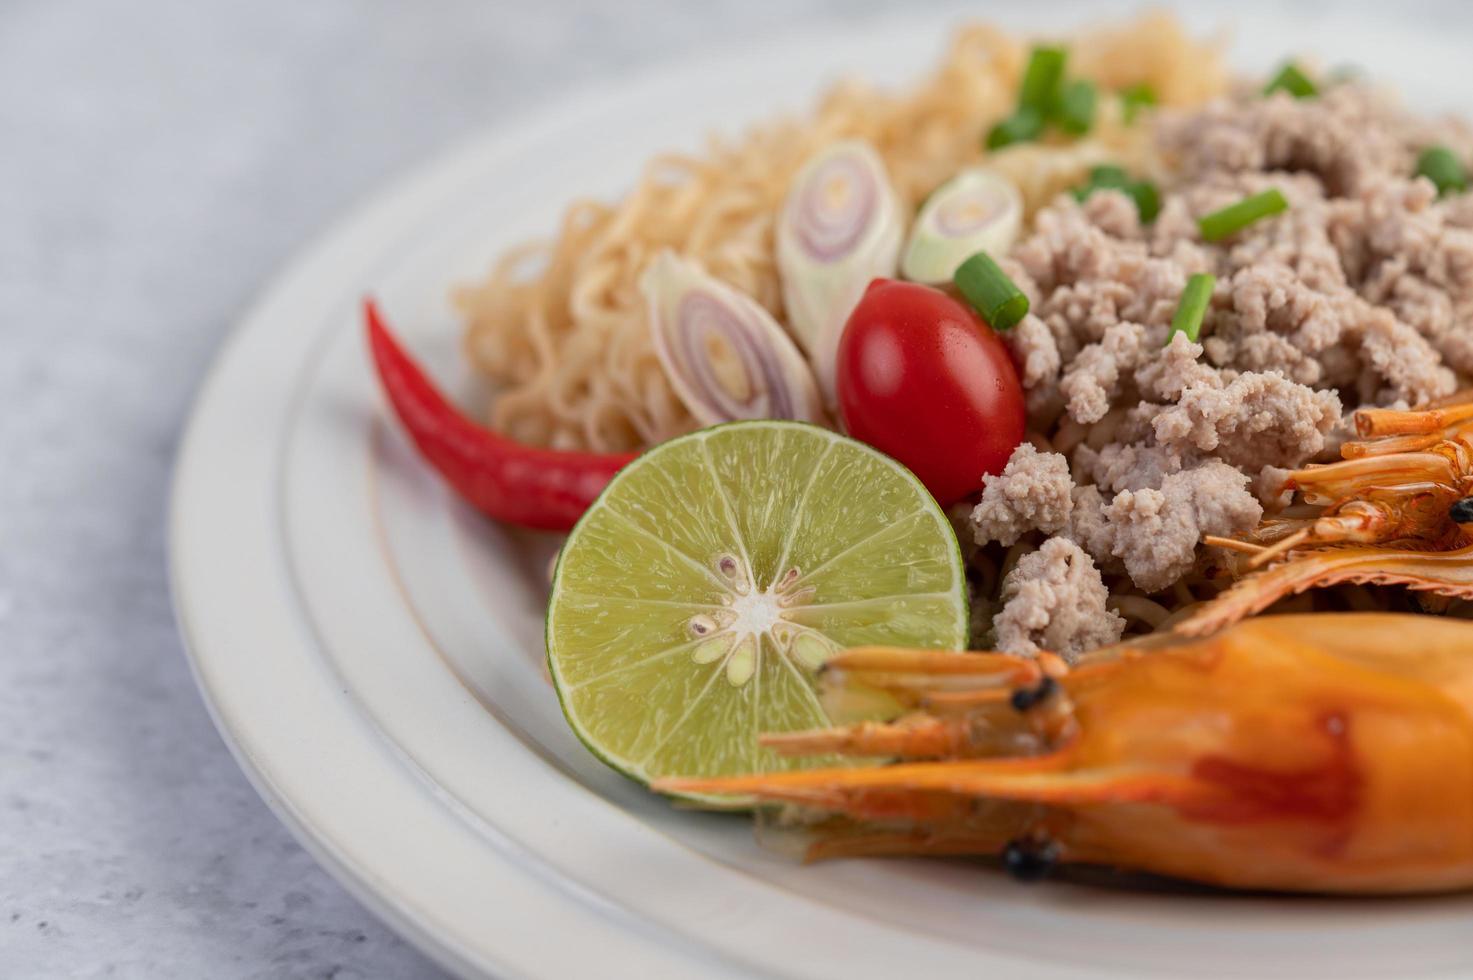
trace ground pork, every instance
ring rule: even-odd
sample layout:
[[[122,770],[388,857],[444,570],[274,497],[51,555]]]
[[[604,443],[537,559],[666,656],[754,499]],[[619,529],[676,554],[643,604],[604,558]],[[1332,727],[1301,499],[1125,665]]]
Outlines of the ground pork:
[[[1052,535],[1066,527],[1072,507],[1071,492],[1074,487],[1066,458],[1058,453],[1041,452],[1025,441],[1013,453],[1001,474],[983,476],[984,490],[981,500],[972,512],[970,521],[973,536],[978,545],[994,541],[1011,546],[1023,535],[1036,529]]]
[[[1362,376],[1357,387],[1361,402],[1384,404],[1400,400],[1412,405],[1451,395],[1458,385],[1453,371],[1444,365],[1440,356],[1416,330],[1398,320],[1386,308],[1369,308],[1360,346],[1362,364],[1371,372]]]
[[[1324,196],[1313,175],[1229,177],[1184,188],[1170,196],[1152,231],[1152,242],[1113,235],[1094,219],[1114,213],[1092,205],[1097,198],[1121,196],[1093,194],[1084,208],[1065,197],[1039,213],[1039,230],[1018,246],[1013,256],[1028,285],[1040,293],[1032,309],[1049,329],[1047,338],[1035,323],[1009,342],[1030,378],[1024,382],[1033,404],[1068,405],[1071,416],[1084,425],[1099,420],[1119,396],[1132,394],[1130,371],[1153,362],[1190,273],[1215,270],[1220,282],[1202,332],[1206,359],[1191,380],[1200,381],[1215,367],[1225,382],[1238,373],[1279,370],[1298,384],[1337,386],[1358,379],[1367,366],[1388,368],[1381,385],[1405,395],[1434,386],[1405,365],[1359,351],[1362,332],[1353,328],[1365,316],[1340,267],[1339,252],[1329,238]],[[1196,216],[1266,186],[1283,189],[1295,204],[1286,215],[1259,223],[1222,246],[1196,244]],[[1059,391],[1053,388],[1055,352],[1059,361]],[[1127,322],[1145,329],[1122,331]]]
[[[1172,334],[1167,344],[1153,356],[1140,358],[1134,374],[1135,383],[1142,395],[1165,401],[1176,401],[1185,389],[1192,386],[1219,387],[1225,383],[1221,373],[1200,360],[1204,350],[1201,345],[1190,340],[1185,333],[1179,331]]]
[[[1439,202],[1439,206],[1443,214],[1444,219],[1449,226],[1468,229],[1473,227],[1473,196],[1465,195],[1453,195]],[[1473,152],[1468,155],[1473,156]]]
[[[1464,373],[1473,372],[1473,343],[1466,325],[1473,312],[1473,229],[1460,222],[1467,206],[1460,197],[1441,204],[1430,181],[1397,175],[1370,182],[1357,197],[1338,202],[1332,227],[1342,260],[1361,297],[1385,308],[1428,340],[1450,367]]]
[[[1103,571],[1124,573],[1123,565],[1113,552],[1115,540],[1114,531],[1105,512],[1108,503],[1097,485],[1085,484],[1076,487],[1070,495],[1073,503],[1069,524],[1063,535],[1075,542],[1089,554]]]
[[[1112,494],[1124,490],[1159,489],[1166,478],[1201,460],[1200,454],[1190,450],[1185,451],[1179,446],[1165,446],[1136,442],[1115,442],[1096,450],[1085,445],[1075,453],[1075,473],[1077,482],[1095,484]]]
[[[1160,485],[1121,490],[1107,504],[1098,486],[1088,485],[1075,489],[1066,534],[1106,570],[1122,569],[1138,587],[1152,593],[1168,587],[1198,564],[1198,547],[1203,535],[1237,535],[1255,527],[1265,510],[1249,489],[1249,477],[1220,460],[1207,460],[1163,478]]]
[[[1090,195],[1082,204],[1083,213],[1094,225],[1117,239],[1134,239],[1142,237],[1142,227],[1137,206],[1132,198],[1118,190],[1106,189]]]
[[[1198,198],[1197,214],[1233,203],[1248,195],[1271,189],[1279,191],[1288,200],[1289,210],[1271,219],[1256,222],[1216,247],[1220,270],[1227,276],[1254,266],[1265,265],[1286,268],[1308,289],[1333,294],[1344,290],[1347,280],[1329,230],[1331,203],[1326,199],[1323,187],[1312,175],[1273,173],[1238,177],[1219,185],[1207,184],[1215,199]],[[1188,197],[1206,192],[1188,190]]]
[[[1281,92],[1265,98],[1253,97],[1219,101],[1198,111],[1180,114],[1163,122],[1163,142],[1187,176],[1199,176],[1218,171],[1303,171],[1317,175],[1334,194],[1349,194],[1378,173],[1411,171],[1414,156],[1401,138],[1398,110],[1384,94],[1365,86],[1347,84],[1330,88],[1315,99],[1300,100]]]
[[[1119,243],[1104,230],[1091,222],[1082,208],[1062,195],[1055,203],[1041,210],[1036,216],[1032,233],[1013,249],[1011,257],[1035,285],[1046,300],[1059,289],[1082,280],[1107,278],[1113,275]]]
[[[1175,260],[1149,256],[1143,243],[1108,239],[1113,254],[1103,273],[1062,283],[1042,301],[1038,313],[1057,332],[1072,335],[1077,345],[1100,341],[1109,327],[1125,319],[1152,327],[1168,328],[1189,274],[1202,269],[1189,269]]]
[[[1259,372],[1274,370],[1282,373],[1294,382],[1305,385],[1315,385],[1324,378],[1324,370],[1318,359],[1306,354],[1285,337],[1267,332],[1255,332],[1243,330],[1236,324],[1231,324],[1204,340],[1204,348],[1213,364],[1224,365],[1223,369],[1234,372]],[[1359,375],[1359,363],[1352,367],[1355,376]]]
[[[1022,557],[1004,579],[1001,594],[1004,605],[993,621],[997,650],[1027,655],[1044,649],[1072,659],[1082,652],[1120,640],[1126,621],[1107,608],[1108,592],[1091,558],[1075,543],[1059,536],[1046,540],[1040,549]]]
[[[1027,412],[1034,425],[1050,425],[1063,405],[1059,391],[1059,380],[1062,358],[1057,339],[1051,328],[1036,316],[1030,314],[1003,335],[1020,372],[1020,380],[1024,388]]]
[[[1176,191],[1166,202],[1152,232],[1153,252],[1196,237],[1193,223],[1200,214],[1270,185],[1284,192],[1291,205],[1286,214],[1257,223],[1210,251],[1215,272],[1231,279],[1231,310],[1214,312],[1204,332],[1205,353],[1214,365],[1244,371],[1280,370],[1299,384],[1347,389],[1356,401],[1414,403],[1446,393],[1457,384],[1449,369],[1473,371],[1473,335],[1457,326],[1473,315],[1473,207],[1456,196],[1439,202],[1429,181],[1410,175],[1416,153],[1438,134],[1467,155],[1473,148],[1466,127],[1441,125],[1435,129],[1401,110],[1383,94],[1363,86],[1341,85],[1312,100],[1238,98],[1195,112],[1165,114],[1157,134],[1163,148],[1180,168]]]
[[[1252,484],[1252,490],[1262,505],[1266,513],[1273,514],[1287,506],[1292,501],[1292,490],[1285,487],[1291,470],[1270,465],[1262,468]]]
[[[1264,465],[1295,466],[1319,453],[1325,446],[1325,436],[1341,418],[1341,403],[1335,391],[1316,391],[1291,381],[1278,371],[1241,374],[1226,386],[1194,385],[1185,389],[1175,404],[1164,407],[1151,423],[1158,445],[1211,453],[1234,466],[1256,469]]]
[[[1065,195],[1036,215],[1034,232],[1015,247],[1011,256],[1041,294],[1033,309],[1053,330],[1057,338],[1072,338],[1074,347],[1100,341],[1109,327],[1123,320],[1159,327],[1168,326],[1189,273],[1204,270],[1205,266],[1187,266],[1170,258],[1152,256],[1145,241],[1132,237],[1116,237],[1108,229],[1121,226],[1116,214],[1123,202],[1133,210],[1135,205],[1117,191],[1092,194],[1084,206]],[[1066,363],[1075,356],[1066,343],[1059,343]]]
[[[1062,376],[1059,387],[1071,417],[1083,424],[1097,422],[1105,416],[1120,392],[1122,375],[1128,377],[1147,355],[1148,349],[1152,355],[1159,351],[1160,343],[1148,344],[1147,328],[1140,324],[1123,321],[1110,325],[1099,342],[1086,345],[1074,359]]]
[[[1097,526],[1090,514],[1090,543],[1098,547],[1108,541],[1110,555],[1119,559],[1135,584],[1148,593],[1165,589],[1196,565],[1198,545],[1204,535],[1232,536],[1252,529],[1262,517],[1262,505],[1248,489],[1249,478],[1238,469],[1213,459],[1194,467],[1165,477],[1159,489],[1122,490],[1102,511],[1103,527]]]
[[[1254,85],[1205,108],[1159,111],[1154,124],[1161,155],[1159,214],[1143,226],[1131,198],[1114,190],[1097,190],[1082,203],[1065,194],[1039,210],[1029,231],[1000,263],[1029,298],[1031,313],[1005,335],[1027,395],[1029,429],[1039,445],[1021,448],[1002,475],[988,479],[965,527],[983,552],[1039,532],[1055,536],[1007,577],[1006,594],[986,596],[999,638],[1024,649],[1064,645],[1043,635],[1062,602],[1043,587],[1077,574],[1064,542],[1086,557],[1092,581],[1125,576],[1148,593],[1163,590],[1204,560],[1203,534],[1238,535],[1290,501],[1281,488],[1290,469],[1336,457],[1353,407],[1405,407],[1448,395],[1473,371],[1473,193],[1438,197],[1430,182],[1413,174],[1416,156],[1426,146],[1442,143],[1473,165],[1473,130],[1417,119],[1377,91],[1356,84],[1328,85],[1316,99],[1264,98]],[[1203,215],[1270,187],[1283,193],[1290,207],[1215,243],[1202,240],[1197,222]],[[1209,271],[1218,281],[1196,341],[1168,330],[1189,275]]]
[[[1269,262],[1259,262],[1235,272],[1230,282],[1231,303],[1239,327],[1246,333],[1271,332],[1285,336],[1298,350],[1315,355],[1341,341],[1345,316],[1343,301],[1337,302],[1335,294],[1324,292],[1309,285],[1288,265]],[[1316,377],[1303,383],[1312,383]]]
[[[1076,487],[1071,494],[1072,506],[1065,536],[1078,543],[1105,571],[1124,570],[1141,589],[1151,592],[1165,588],[1194,566],[1200,541],[1205,534],[1232,536],[1249,530],[1262,518],[1263,508],[1246,474],[1220,461],[1195,458],[1184,465],[1181,458],[1155,447],[1107,447],[1098,472],[1108,480]],[[1101,486],[1113,489],[1113,498],[1101,493]]]

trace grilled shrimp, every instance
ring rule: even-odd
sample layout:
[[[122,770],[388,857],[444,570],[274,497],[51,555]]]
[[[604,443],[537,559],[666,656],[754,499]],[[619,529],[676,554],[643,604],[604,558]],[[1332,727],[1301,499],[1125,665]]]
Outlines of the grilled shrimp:
[[[1252,619],[1202,641],[1161,635],[1096,651],[1071,668],[1047,653],[1036,659],[1005,655],[870,648],[839,653],[822,671],[826,703],[838,718],[851,698],[872,706],[877,691],[894,700],[896,720],[764,737],[763,743],[788,754],[892,758],[892,765],[663,781],[656,790],[739,795],[789,805],[815,821],[805,825],[810,859],[877,854],[995,854],[1020,877],[1033,877],[1062,862],[1109,866],[1236,888],[1345,893],[1435,892],[1473,887],[1473,623],[1413,615],[1349,612]]]
[[[1281,598],[1311,588],[1351,583],[1400,585],[1449,597],[1473,599],[1473,412],[1473,393],[1466,393],[1444,406],[1419,411],[1361,410],[1354,417],[1360,440],[1343,445],[1341,462],[1306,467],[1288,474],[1284,489],[1296,491],[1304,503],[1323,507],[1315,516],[1297,520],[1270,518],[1244,540],[1208,538],[1206,543],[1251,553],[1246,566],[1267,569],[1245,578],[1174,628],[1187,635],[1204,635],[1261,610]]]

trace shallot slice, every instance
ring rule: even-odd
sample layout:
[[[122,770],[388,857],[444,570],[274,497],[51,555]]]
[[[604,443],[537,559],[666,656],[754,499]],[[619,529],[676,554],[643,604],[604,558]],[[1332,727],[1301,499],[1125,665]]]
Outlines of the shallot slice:
[[[995,172],[982,168],[973,168],[960,173],[937,189],[922,206],[914,224],[901,263],[901,272],[906,279],[927,284],[950,282],[961,263],[977,252],[984,251],[994,256],[1003,256],[1009,251],[1021,231],[1023,210],[1021,195],[1013,183]]]
[[[641,278],[656,354],[675,392],[696,419],[706,425],[742,419],[778,418],[822,423],[826,421],[814,377],[800,351],[772,316],[757,301],[705,272],[696,262],[679,257],[668,249],[657,254]]]
[[[834,399],[834,367],[839,338],[848,317],[871,280],[895,275],[903,234],[901,206],[879,156],[870,145],[860,140],[838,142],[808,161],[797,174],[789,190],[776,228],[776,252],[789,328],[808,354],[825,399]]]

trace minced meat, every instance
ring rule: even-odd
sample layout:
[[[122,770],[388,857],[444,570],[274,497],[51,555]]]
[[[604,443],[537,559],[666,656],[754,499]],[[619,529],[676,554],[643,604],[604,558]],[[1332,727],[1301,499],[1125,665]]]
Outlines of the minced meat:
[[[1025,441],[1013,453],[1001,474],[985,476],[982,498],[971,514],[971,525],[976,542],[982,545],[992,540],[1010,546],[1026,533],[1037,529],[1052,535],[1067,526],[1072,506],[1071,492],[1074,488],[1067,461],[1061,454],[1041,452]]]
[[[1084,651],[1119,641],[1126,622],[1107,607],[1108,592],[1092,560],[1077,544],[1059,536],[1047,540],[1040,549],[1023,556],[1003,580],[1001,596],[1004,605],[993,621],[997,650],[1025,655],[1044,650],[1072,659]]]
[[[1098,484],[1075,488],[1067,534],[1105,568],[1121,568],[1140,589],[1151,593],[1166,588],[1195,566],[1198,546],[1205,535],[1232,536],[1251,530],[1263,516],[1263,506],[1252,491],[1249,476],[1219,460],[1203,460],[1183,469],[1180,458],[1146,451],[1134,457],[1146,464],[1141,471],[1149,485],[1133,485],[1127,470],[1115,470],[1116,482],[1125,484],[1108,500],[1101,493]],[[1116,463],[1133,455],[1128,451],[1112,455]],[[1174,463],[1176,470],[1165,473]]]
[[[1147,329],[1143,326],[1126,320],[1108,327],[1100,341],[1085,346],[1070,364],[1060,383],[1060,392],[1064,396],[1069,414],[1077,421],[1086,424],[1096,422],[1104,417],[1119,394],[1122,374],[1129,375],[1147,354]]]
[[[1112,494],[1124,490],[1137,490],[1145,488],[1159,488],[1167,477],[1176,473],[1200,457],[1191,451],[1185,454],[1177,447],[1118,442],[1109,444],[1097,451],[1085,446],[1075,453],[1076,466],[1085,481],[1095,484]]]
[[[1249,477],[1223,462],[1211,460],[1165,478],[1159,490],[1121,491],[1103,512],[1113,535],[1111,554],[1120,559],[1134,583],[1148,593],[1166,588],[1195,566],[1198,544],[1205,535],[1234,536],[1252,529],[1262,517],[1262,505],[1248,489]]]
[[[1003,335],[1020,370],[1020,379],[1025,389],[1027,410],[1030,418],[1044,424],[1050,423],[1057,414],[1059,399],[1058,384],[1062,359],[1056,336],[1052,329],[1036,316],[1030,314]]]
[[[1256,469],[1264,465],[1294,466],[1324,450],[1325,436],[1341,418],[1341,403],[1335,391],[1317,391],[1291,381],[1278,371],[1243,373],[1225,386],[1198,383],[1183,390],[1176,404],[1165,407],[1151,422],[1157,443],[1164,446],[1190,448],[1211,454],[1237,467]]]
[[[1151,356],[1140,359],[1134,375],[1135,384],[1143,396],[1159,400],[1176,401],[1187,387],[1219,387],[1225,384],[1221,372],[1201,362],[1203,347],[1189,339],[1184,332],[1174,332],[1163,348]]]
[[[1033,444],[1019,448],[1002,474],[987,478],[967,521],[983,562],[1031,534],[1054,535],[1006,576],[1002,594],[987,595],[998,643],[1016,649],[1076,649],[1120,635],[1103,610],[1107,587],[1158,593],[1207,560],[1203,535],[1238,536],[1289,501],[1283,485],[1290,470],[1336,457],[1357,406],[1407,407],[1449,395],[1473,372],[1473,193],[1438,197],[1431,183],[1413,173],[1419,151],[1439,143],[1473,165],[1473,131],[1457,124],[1420,120],[1375,89],[1342,83],[1302,101],[1248,87],[1205,108],[1160,110],[1155,117],[1161,206],[1154,221],[1143,225],[1130,196],[1099,189],[1082,202],[1064,194],[1037,212],[1030,230],[999,263],[1030,299],[1031,313],[1005,335],[1025,390]],[[1203,241],[1197,223],[1203,215],[1269,188],[1280,190],[1290,206],[1217,242]],[[1218,282],[1196,340],[1169,329],[1187,279],[1201,271]],[[1060,592],[1078,589],[1072,606]]]
[[[1385,95],[1365,86],[1347,84],[1333,87],[1312,100],[1300,100],[1282,92],[1266,97],[1250,96],[1218,102],[1168,121],[1162,128],[1163,144],[1175,155],[1178,168],[1188,177],[1227,172],[1291,171],[1314,174],[1333,195],[1351,194],[1379,172],[1411,172],[1414,156],[1401,137],[1401,114]]]

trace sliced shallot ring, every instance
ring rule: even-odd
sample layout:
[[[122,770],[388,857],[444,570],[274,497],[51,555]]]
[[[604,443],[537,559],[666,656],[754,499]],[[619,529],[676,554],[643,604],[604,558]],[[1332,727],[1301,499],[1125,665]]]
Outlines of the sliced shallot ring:
[[[839,339],[846,321],[870,282],[877,277],[892,277],[896,272],[903,234],[902,208],[879,156],[868,143],[853,140],[836,143],[809,160],[797,173],[788,191],[776,228],[776,252],[789,328],[810,359],[823,395],[832,402],[834,394],[834,367]]]
[[[972,255],[980,251],[999,257],[1007,255],[1022,229],[1023,201],[1015,185],[1002,175],[985,168],[972,168],[963,171],[939,187],[923,204],[913,225],[901,262],[901,274],[911,281],[933,284],[950,282],[958,266]]]
[[[655,350],[667,378],[687,409],[703,425],[746,419],[773,418],[826,423],[814,375],[797,347],[769,312],[749,296],[706,273],[698,264],[667,249],[656,255],[640,279]]]

